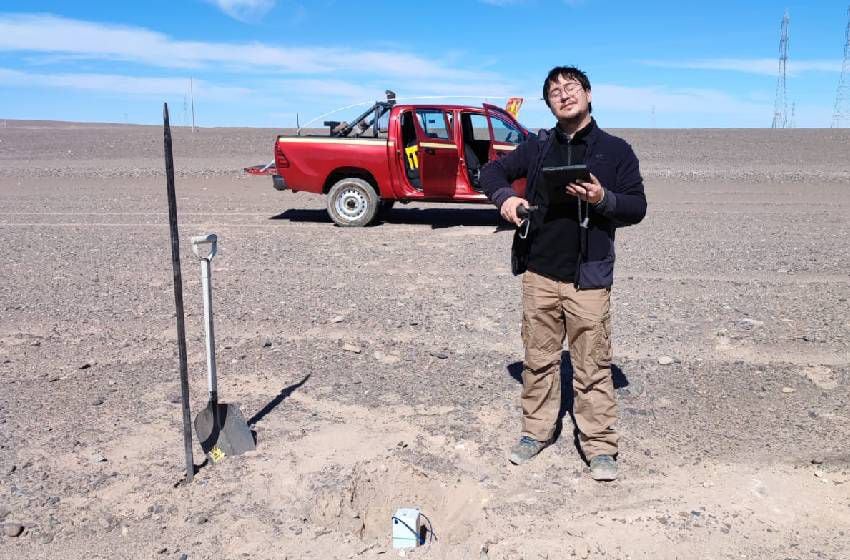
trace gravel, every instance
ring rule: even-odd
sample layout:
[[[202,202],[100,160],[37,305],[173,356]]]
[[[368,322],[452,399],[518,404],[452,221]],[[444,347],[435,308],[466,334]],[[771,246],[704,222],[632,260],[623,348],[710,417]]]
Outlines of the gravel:
[[[220,251],[213,264],[220,399],[237,403],[257,433],[258,451],[199,468],[191,487],[181,483],[184,465],[170,248],[166,220],[160,128],[11,122],[0,134],[0,230],[6,249],[0,273],[0,446],[4,513],[24,532],[0,543],[0,558],[23,558],[39,545],[45,557],[84,558],[186,553],[191,558],[349,557],[380,558],[388,549],[389,509],[418,504],[429,512],[440,540],[428,549],[429,558],[477,557],[486,541],[488,560],[545,557],[553,551],[614,558],[746,555],[751,558],[841,557],[848,518],[846,404],[850,399],[849,243],[848,131],[621,131],[640,154],[651,210],[643,224],[619,230],[612,319],[623,480],[611,486],[593,485],[573,445],[569,414],[560,439],[521,471],[506,464],[505,451],[519,434],[520,286],[509,270],[510,231],[499,230],[496,210],[482,205],[400,204],[375,228],[334,228],[319,196],[275,192],[268,178],[239,175],[240,167],[269,160],[275,130],[175,130],[175,151],[192,415],[207,403],[200,276],[187,236],[209,231],[219,233]],[[120,519],[121,532],[100,525],[110,514]],[[345,530],[353,505],[363,524]],[[569,388],[569,355],[563,354],[563,386]]]

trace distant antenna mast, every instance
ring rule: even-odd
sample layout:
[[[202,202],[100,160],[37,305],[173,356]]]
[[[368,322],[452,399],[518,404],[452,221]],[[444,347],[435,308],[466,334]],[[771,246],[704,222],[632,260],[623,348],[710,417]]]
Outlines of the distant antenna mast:
[[[774,112],[772,128],[787,128],[787,123],[786,77],[786,69],[788,57],[789,29],[790,17],[786,9],[781,24],[781,32],[779,52],[779,65]]]
[[[656,128],[656,106],[652,104],[651,111],[651,126],[652,128]]]
[[[833,116],[831,127],[836,128],[842,127],[845,121],[850,118],[850,6],[848,6],[848,20],[845,35],[845,43],[842,69],[837,90]]]
[[[195,110],[194,106],[193,85],[193,78],[190,77],[190,92],[191,106],[192,128],[192,132],[195,133]]]
[[[794,128],[796,127],[795,118],[795,110],[796,102],[792,102],[791,107],[790,117],[788,123],[788,128]]]

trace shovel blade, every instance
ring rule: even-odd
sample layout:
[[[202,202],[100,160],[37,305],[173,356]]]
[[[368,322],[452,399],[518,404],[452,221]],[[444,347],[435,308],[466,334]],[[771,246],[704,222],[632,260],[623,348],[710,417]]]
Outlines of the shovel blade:
[[[208,403],[207,407],[196,416],[194,423],[197,436],[203,450],[215,463],[227,456],[239,455],[256,448],[254,437],[238,405],[218,403],[218,429],[216,428],[215,413],[212,403]]]

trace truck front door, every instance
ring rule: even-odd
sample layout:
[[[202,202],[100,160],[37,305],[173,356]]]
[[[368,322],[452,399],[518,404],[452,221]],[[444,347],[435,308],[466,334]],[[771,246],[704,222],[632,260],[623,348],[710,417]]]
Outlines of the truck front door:
[[[502,115],[491,110],[487,110],[487,116],[490,127],[490,133],[492,142],[491,147],[492,151],[490,160],[503,156],[507,153],[514,150],[519,144],[525,140],[525,135],[523,131],[508,119]]]
[[[512,118],[496,107],[484,104],[486,111],[491,141],[490,150],[490,160],[499,158],[516,149],[519,144],[525,141],[528,133],[515,122]],[[526,178],[515,180],[512,185],[514,189],[520,196],[524,196],[526,185]]]
[[[414,121],[416,127],[418,144],[418,163],[423,192],[429,197],[452,197],[455,193],[459,160],[457,147],[452,137],[452,130],[445,112],[439,109],[424,108],[415,110],[416,117]]]

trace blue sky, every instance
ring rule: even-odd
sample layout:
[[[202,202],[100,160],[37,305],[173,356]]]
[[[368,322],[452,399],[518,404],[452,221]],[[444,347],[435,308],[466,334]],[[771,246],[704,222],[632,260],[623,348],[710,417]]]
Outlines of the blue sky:
[[[161,102],[168,101],[175,125],[188,122],[184,104],[192,77],[197,120],[201,126],[289,127],[299,114],[301,123],[335,108],[378,99],[388,87],[404,99],[416,96],[484,96],[502,105],[502,98],[515,95],[526,98],[519,119],[531,127],[550,126],[552,118],[539,96],[543,78],[550,67],[568,63],[586,70],[593,86],[595,116],[603,127],[767,127],[772,119],[777,77],[780,21],[786,8],[790,14],[788,100],[795,103],[796,127],[829,127],[841,69],[847,21],[848,0],[792,1],[637,2],[622,0],[467,0],[416,2],[311,0],[148,0],[144,2],[4,0],[0,5],[0,118],[41,119],[155,124],[161,121]],[[479,104],[480,97],[449,101]]]

